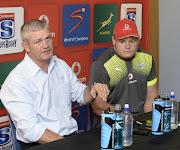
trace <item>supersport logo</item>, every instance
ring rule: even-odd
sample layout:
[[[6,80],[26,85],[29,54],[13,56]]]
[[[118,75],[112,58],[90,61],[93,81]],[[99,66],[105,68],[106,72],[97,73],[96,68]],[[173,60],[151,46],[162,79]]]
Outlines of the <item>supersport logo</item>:
[[[78,110],[73,110],[79,107],[80,106],[81,108],[82,104],[77,105],[79,104],[76,105],[72,107],[72,114],[76,114],[76,117],[73,119],[77,120],[80,115],[80,111]]]
[[[73,19],[78,18],[80,19],[79,23],[74,26],[68,33],[69,34],[81,24],[83,20],[83,17],[80,15],[75,15],[75,14],[83,12],[85,12],[85,8],[81,8],[83,9],[81,11],[80,9],[75,11],[71,14],[71,18]]]

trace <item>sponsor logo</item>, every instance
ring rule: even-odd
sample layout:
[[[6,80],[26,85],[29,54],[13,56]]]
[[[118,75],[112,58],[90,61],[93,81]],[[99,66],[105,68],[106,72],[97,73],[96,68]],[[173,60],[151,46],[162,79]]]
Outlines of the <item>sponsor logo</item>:
[[[42,4],[36,5],[38,4],[35,4],[31,5],[28,9],[28,20],[34,19],[34,18],[44,21],[49,27],[51,34],[52,40],[53,38],[53,43],[54,47],[57,47],[59,44],[59,38],[58,34],[59,30],[59,22],[58,18],[59,20],[58,14],[59,16],[59,9],[58,5],[54,4]]]
[[[129,73],[128,76],[129,80],[133,79],[133,74]]]
[[[63,8],[63,45],[66,46],[80,45],[87,44],[89,43],[90,31],[90,6],[88,5],[64,5]]]
[[[49,25],[49,19],[46,15],[42,15],[39,17],[39,21],[40,20],[44,21],[47,25],[48,27]],[[55,37],[55,32],[51,32],[51,37]]]
[[[74,117],[75,120],[77,120],[80,115],[80,111],[79,110],[75,110],[76,108],[82,107],[84,105],[80,103],[78,104],[77,104],[72,107],[72,114],[76,114],[76,117]],[[75,115],[74,116],[75,116]]]
[[[70,33],[75,29],[82,23],[83,19],[84,18],[80,15],[75,15],[75,14],[83,12],[85,12],[85,8],[82,8],[82,11],[81,9],[74,11],[71,15],[72,20],[73,19],[78,18],[81,20],[67,33],[69,34]]]
[[[95,4],[94,7],[94,35],[94,43],[99,43],[110,42],[112,41],[113,31],[114,27],[117,22],[118,15],[117,17],[118,11],[118,5],[116,4]]]
[[[2,117],[2,119],[0,123],[0,150],[12,150],[13,148],[13,144],[11,132],[10,123],[7,116],[3,116],[5,117]]]
[[[118,70],[122,72],[123,71],[119,68],[115,68],[115,70]]]
[[[10,39],[15,36],[15,25],[14,20],[15,16],[14,13],[1,13],[0,15],[0,19],[3,19],[1,20],[0,21],[0,38],[3,39],[4,39],[4,40],[0,42],[0,48],[5,48],[16,47],[16,45],[17,39],[11,40],[7,40]]]
[[[109,18],[101,23],[101,27],[96,31],[99,32],[99,30],[106,26],[106,25],[110,25],[111,24],[111,20],[114,15],[110,12],[110,14]]]
[[[44,21],[47,25],[48,27],[49,25],[49,19],[46,15],[42,15],[39,17],[39,21],[40,20]]]
[[[6,8],[0,8],[0,54],[4,54],[15,53],[23,51],[23,49],[21,45],[21,41],[20,32],[21,26],[23,25],[24,19],[24,11],[23,7],[8,7]]]
[[[131,29],[128,24],[125,24],[125,28],[122,30],[131,30]]]
[[[84,132],[87,128],[88,124],[88,120],[89,122],[87,115],[88,117],[87,113],[88,115],[88,108],[87,106],[80,103],[74,102],[72,102],[72,116],[78,123],[78,131],[76,131],[77,133]],[[85,120],[87,121],[84,121]]]
[[[14,37],[15,33],[15,25],[14,20],[15,16],[14,13],[0,13],[0,38],[3,39],[9,39],[13,37]]]
[[[5,40],[1,42],[0,43],[0,48],[7,48],[16,47],[17,45],[16,46],[17,42],[17,39],[13,39],[15,40]]]
[[[64,38],[64,42],[73,42],[74,41],[79,42],[82,41],[80,42],[88,40],[88,37],[74,37],[72,38]]]
[[[128,24],[125,24],[125,27],[126,29],[130,27],[129,26]]]
[[[126,16],[128,20],[129,19],[135,22],[136,22],[136,8],[127,8]]]
[[[4,127],[0,129],[0,146],[8,144],[11,140],[10,135],[11,137],[11,133],[10,130],[11,132],[10,127]]]
[[[81,70],[81,66],[79,62],[74,62],[71,68],[75,75],[78,76],[80,74]]]
[[[71,68],[74,74],[78,77],[78,76],[81,72],[81,64],[78,62],[74,62]],[[78,80],[79,78],[79,81],[83,83],[84,82],[86,82],[86,77],[85,77],[80,78],[79,76]]]
[[[145,64],[145,62],[141,63],[143,64],[136,64],[141,68],[139,69],[143,69],[143,68]]]
[[[86,51],[84,52],[71,53],[65,54],[62,56],[63,60],[65,60],[70,67],[71,65],[72,72],[76,75],[80,82],[85,83],[85,85],[88,81],[89,75],[89,67],[86,66],[89,66],[89,51]]]
[[[129,81],[129,84],[136,83],[138,81],[136,80],[132,81]]]
[[[132,82],[133,76],[132,72],[131,74],[130,72],[128,75],[129,80],[132,80],[128,82],[130,83],[128,84],[136,83],[137,81],[138,80],[133,80]]]

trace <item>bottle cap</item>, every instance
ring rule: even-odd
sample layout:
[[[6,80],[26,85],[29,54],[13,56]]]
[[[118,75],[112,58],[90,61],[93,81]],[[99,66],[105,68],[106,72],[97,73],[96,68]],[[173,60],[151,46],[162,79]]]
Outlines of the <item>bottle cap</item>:
[[[116,113],[121,112],[121,105],[120,104],[116,104],[115,107],[115,111]]]
[[[170,97],[171,98],[175,98],[175,96],[174,92],[171,92]]]
[[[129,104],[125,104],[124,107],[125,108],[129,108]]]
[[[124,107],[124,111],[129,111],[129,104],[125,104]]]
[[[107,109],[107,110],[104,111],[104,113],[109,114],[113,113],[112,112],[109,106]]]
[[[153,100],[158,101],[162,101],[162,97],[161,99],[160,95],[159,95]]]
[[[169,100],[169,94],[168,93],[164,93],[163,101],[164,100]]]

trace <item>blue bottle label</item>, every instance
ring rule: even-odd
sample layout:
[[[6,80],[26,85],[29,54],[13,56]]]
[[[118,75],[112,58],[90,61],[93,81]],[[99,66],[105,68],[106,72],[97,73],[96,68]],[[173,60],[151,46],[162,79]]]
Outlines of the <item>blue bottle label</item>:
[[[114,131],[115,121],[116,115],[114,113],[110,113],[108,114],[104,113],[100,116],[102,116],[101,119],[102,117],[101,122],[101,149],[113,149],[114,147]]]
[[[160,135],[163,134],[163,127],[164,123],[163,125],[164,110],[164,103],[165,105],[164,101],[153,101],[153,105],[152,114],[153,114],[152,121],[152,134],[156,135]]]
[[[101,122],[101,147],[106,148],[108,147],[109,143],[111,140],[110,141],[112,130],[112,128],[107,124],[103,122]]]
[[[163,131],[166,132],[170,132],[171,130],[171,102],[169,101],[165,101],[164,114],[164,122]]]
[[[115,125],[114,141],[114,149],[121,149],[123,146],[123,117],[121,118],[117,118],[122,120],[116,120]]]

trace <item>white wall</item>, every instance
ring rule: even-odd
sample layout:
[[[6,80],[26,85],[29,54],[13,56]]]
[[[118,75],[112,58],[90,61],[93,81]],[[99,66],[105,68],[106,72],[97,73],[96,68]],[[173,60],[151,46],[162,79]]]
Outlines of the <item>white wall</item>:
[[[180,5],[180,0],[159,0],[159,20],[160,44],[159,54],[160,58],[159,63],[159,92],[161,96],[163,96],[165,92],[171,93],[169,92],[174,91],[176,96],[176,100],[180,102],[180,15],[179,11]]]

